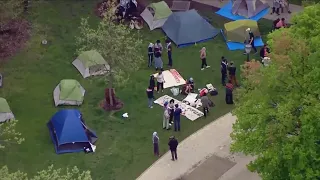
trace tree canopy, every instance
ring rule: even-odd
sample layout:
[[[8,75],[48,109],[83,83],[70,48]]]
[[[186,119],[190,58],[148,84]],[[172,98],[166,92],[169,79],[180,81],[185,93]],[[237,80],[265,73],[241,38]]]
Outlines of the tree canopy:
[[[108,82],[110,87],[112,87],[113,83],[120,85],[124,84],[128,79],[130,74],[136,71],[140,66],[143,61],[140,51],[142,46],[142,41],[138,33],[134,33],[126,24],[122,23],[117,23],[115,20],[115,16],[112,10],[115,6],[114,2],[111,1],[109,5],[109,10],[105,13],[103,18],[100,22],[97,27],[92,27],[89,25],[88,18],[81,20],[80,31],[80,35],[76,39],[77,44],[79,48],[78,53],[89,50],[97,50],[105,59],[109,63],[111,71],[107,77]]]
[[[285,180],[289,179],[302,180],[311,180],[320,178],[320,113],[320,85],[318,81],[320,77],[320,51],[314,47],[320,47],[320,41],[315,41],[320,38],[320,34],[314,34],[311,36],[304,34],[312,30],[313,26],[307,22],[319,17],[310,16],[312,13],[319,12],[319,4],[308,8],[303,12],[295,17],[295,24],[290,28],[277,30],[268,35],[269,43],[271,50],[271,65],[263,68],[258,68],[250,74],[256,78],[244,78],[243,87],[237,91],[237,97],[236,106],[234,113],[238,119],[233,128],[234,132],[230,135],[234,141],[232,145],[232,150],[256,156],[256,160],[249,164],[249,169],[258,172],[264,180]],[[313,12],[314,8],[318,8],[318,10]]]
[[[23,4],[24,0],[1,0],[0,3],[0,31],[2,26],[3,25],[5,24],[9,21],[14,19],[20,16],[23,11]]]

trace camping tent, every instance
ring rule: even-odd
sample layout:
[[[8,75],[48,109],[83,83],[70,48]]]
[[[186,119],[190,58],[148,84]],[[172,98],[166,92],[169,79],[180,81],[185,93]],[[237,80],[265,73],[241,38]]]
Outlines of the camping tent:
[[[253,20],[236,20],[238,21],[233,21],[225,24],[224,27],[224,33],[227,42],[239,42],[243,43],[245,40],[249,38],[248,36],[248,32],[245,31],[247,30],[245,29],[250,28],[253,33],[257,38],[258,36],[259,38],[260,34],[257,22]]]
[[[162,27],[162,26],[170,15],[172,14],[172,12],[166,3],[167,2],[162,1],[161,2],[155,3],[153,3],[147,6],[143,12],[141,13],[141,17],[145,20],[151,30]]]
[[[190,45],[207,40],[208,40],[214,37],[219,34],[220,30],[219,30],[215,28],[210,24],[201,16],[198,14],[196,10],[188,10],[190,11],[180,12],[175,12],[170,16],[162,27],[163,30],[170,39],[179,47]]]
[[[76,67],[83,77],[86,78],[90,76],[101,75],[105,74],[106,73],[110,70],[110,66],[108,64],[104,59],[97,51],[93,50],[89,51],[85,51],[80,54],[73,62],[72,64]]]
[[[4,98],[0,97],[0,123],[3,122],[13,119],[14,119],[14,116],[10,109],[10,108],[7,101]]]
[[[63,79],[65,80],[61,80],[54,90],[53,94],[55,105],[55,106],[62,105],[81,105],[83,101],[85,92],[85,90],[80,84],[78,81],[71,79]]]
[[[64,109],[66,110],[61,110],[56,113],[47,124],[50,134],[52,140],[54,144],[55,148],[57,154],[67,153],[78,152],[84,151],[85,148],[89,148],[97,141],[97,137],[94,132],[87,128],[82,119],[82,115],[81,115],[80,111],[73,109]]]
[[[250,18],[256,15],[262,11],[263,10],[269,7],[270,6],[266,3],[264,3],[260,0],[234,0],[233,3],[232,9],[232,13],[238,15],[243,16],[247,18]]]

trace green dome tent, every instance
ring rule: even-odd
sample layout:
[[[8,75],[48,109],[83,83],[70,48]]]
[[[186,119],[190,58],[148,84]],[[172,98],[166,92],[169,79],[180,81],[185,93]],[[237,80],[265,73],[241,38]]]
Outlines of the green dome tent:
[[[64,105],[81,105],[83,102],[84,98],[85,90],[80,84],[78,81],[71,79],[63,79],[65,80],[61,80],[54,90],[53,94],[54,98],[55,106]]]
[[[162,1],[161,2],[153,3],[152,3],[146,7],[144,11],[141,14],[141,16],[149,26],[150,30],[154,30],[154,29],[162,27],[163,25],[171,14],[172,14],[172,12],[168,6],[166,2]]]
[[[15,119],[13,114],[9,106],[7,100],[1,97],[0,98],[0,122],[4,122],[12,119]]]
[[[80,54],[73,62],[72,64],[76,67],[83,77],[86,78],[92,76],[98,75],[102,75],[106,73],[110,70],[110,66],[108,64],[101,55],[101,54],[94,50],[90,50],[92,51],[85,51]]]
[[[258,36],[259,38],[260,34],[257,22],[253,20],[236,20],[238,21],[233,21],[225,24],[224,27],[224,32],[227,42],[238,42],[243,43],[247,38],[248,40],[248,32],[246,32],[246,29],[250,28],[253,33],[257,38]]]

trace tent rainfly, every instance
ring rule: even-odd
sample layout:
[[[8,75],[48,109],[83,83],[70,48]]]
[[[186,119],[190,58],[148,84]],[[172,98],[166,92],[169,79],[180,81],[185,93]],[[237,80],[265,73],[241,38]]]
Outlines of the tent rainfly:
[[[145,9],[141,14],[141,16],[149,26],[150,30],[153,30],[157,28],[161,28],[166,21],[168,17],[172,14],[172,12],[166,3],[167,2],[162,1],[161,2],[155,3],[153,3],[147,6]]]
[[[0,98],[0,123],[3,122],[5,122],[9,120],[15,119],[15,118],[9,106],[7,100],[1,97]]]
[[[242,43],[247,39],[249,38],[248,32],[246,32],[246,29],[250,28],[253,33],[256,37],[260,37],[260,34],[257,22],[253,20],[236,20],[238,21],[233,21],[225,24],[224,27],[224,32],[226,39],[227,42],[238,42]]]
[[[170,38],[178,47],[182,47],[205,41],[213,38],[219,34],[220,30],[215,28],[201,16],[197,12],[195,9],[187,11],[181,12],[175,12],[170,16],[162,27],[163,30],[169,39]]]
[[[238,15],[243,16],[247,18],[250,18],[256,15],[262,11],[269,7],[270,6],[266,3],[264,3],[260,0],[234,0],[232,8],[232,13]]]
[[[85,90],[80,84],[78,81],[71,79],[63,79],[65,80],[61,80],[54,90],[53,94],[55,106],[64,105],[81,105],[83,102],[84,98]]]
[[[79,110],[73,109],[65,109],[57,112],[50,120],[47,124],[52,141],[54,143],[55,149],[57,154],[67,153],[80,152],[89,149],[94,153],[95,147],[93,144],[97,141],[97,137],[95,133],[87,127],[82,119],[82,116]]]
[[[73,62],[72,64],[76,67],[83,77],[86,78],[92,76],[98,75],[102,75],[106,73],[110,70],[110,66],[108,64],[101,55],[101,54],[94,50],[90,50],[92,51],[85,51],[80,54]]]

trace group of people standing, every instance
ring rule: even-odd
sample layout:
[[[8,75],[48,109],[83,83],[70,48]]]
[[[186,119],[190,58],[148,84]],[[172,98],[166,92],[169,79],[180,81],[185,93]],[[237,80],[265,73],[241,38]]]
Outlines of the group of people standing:
[[[177,148],[179,143],[177,139],[173,136],[172,135],[169,139],[168,145],[171,152],[172,159],[171,160],[173,161],[178,160],[177,152]],[[155,156],[160,156],[159,147],[159,141],[160,139],[157,133],[158,132],[154,132],[152,137],[154,153]]]
[[[236,67],[233,61],[232,60],[229,64],[227,60],[223,55],[221,58],[221,77],[222,85],[225,86],[226,90],[226,93],[225,100],[227,104],[233,104],[233,91],[234,87],[238,87],[239,85],[236,76]],[[227,79],[227,84],[226,82]]]
[[[148,50],[148,67],[152,67],[153,62],[154,60],[154,66],[156,70],[161,69],[159,70],[163,70],[163,61],[162,59],[163,47],[160,40],[157,40],[155,44],[151,43],[149,43]],[[171,67],[172,67],[173,63],[172,56],[172,49],[171,42],[170,40],[166,40],[166,48],[168,59],[168,66]]]
[[[287,13],[289,13],[290,15],[291,12],[289,8],[289,4],[288,0],[273,0],[273,5],[271,14],[277,13],[275,14],[280,15],[280,9],[282,14],[283,12],[284,14],[284,9],[286,9]]]
[[[163,122],[163,129],[170,130],[170,129],[173,123],[174,125],[174,131],[180,131],[180,122],[182,110],[177,103],[176,105],[173,98],[169,102],[165,102],[164,105]]]

